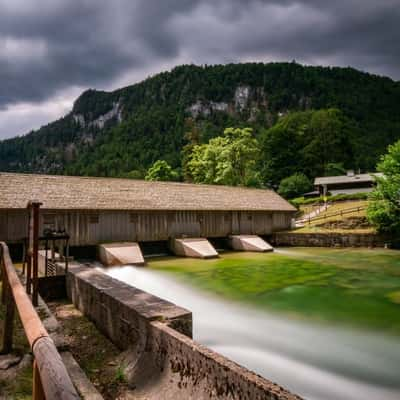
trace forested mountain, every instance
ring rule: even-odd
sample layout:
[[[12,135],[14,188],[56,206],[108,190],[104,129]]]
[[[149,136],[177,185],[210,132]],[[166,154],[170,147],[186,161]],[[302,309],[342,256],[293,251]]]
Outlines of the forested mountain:
[[[349,68],[307,67],[294,63],[259,63],[204,66],[185,65],[149,78],[140,83],[111,92],[86,90],[76,101],[71,112],[63,118],[26,135],[0,142],[0,170],[83,175],[143,177],[147,169],[158,159],[166,160],[174,169],[180,170],[185,152],[191,145],[206,142],[211,138],[222,134],[226,127],[251,127],[261,146],[260,168],[265,183],[275,183],[294,172],[305,172],[310,178],[323,172],[327,163],[340,163],[346,168],[372,170],[388,145],[400,138],[400,83],[387,78],[368,74]]]

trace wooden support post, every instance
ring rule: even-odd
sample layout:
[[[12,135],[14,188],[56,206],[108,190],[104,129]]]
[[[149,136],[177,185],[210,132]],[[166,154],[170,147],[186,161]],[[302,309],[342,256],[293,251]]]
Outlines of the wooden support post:
[[[5,287],[7,279],[7,276],[5,271],[5,267],[4,263],[3,254],[0,253],[0,265],[2,281],[2,289],[1,301],[4,306],[6,302],[6,291]],[[1,248],[0,251],[1,253]]]
[[[69,239],[66,239],[66,250],[65,267],[65,275],[69,274],[68,273],[69,261]]]
[[[35,307],[38,306],[38,262],[39,240],[39,208],[42,203],[36,202],[32,202],[31,205],[32,209],[33,223],[32,236],[33,234],[33,244],[32,265],[33,279],[32,281],[33,285],[32,298],[32,302]]]
[[[26,286],[26,290],[27,294],[31,294],[32,269],[32,262],[33,242],[32,244],[33,236],[33,223],[32,214],[31,210],[30,205],[28,205],[29,215],[28,240],[27,238],[27,265]]]
[[[24,240],[23,246],[22,263],[22,275],[25,275],[26,259],[26,241]]]
[[[3,280],[3,285],[2,289],[5,294],[5,303],[6,307],[4,320],[3,323],[3,333],[1,351],[2,354],[6,354],[10,353],[12,349],[13,339],[14,318],[15,310],[15,305],[12,292],[7,279],[6,276]]]
[[[33,387],[32,400],[46,400],[45,397],[38,367],[36,360],[34,360],[33,367]]]
[[[45,276],[48,276],[48,241],[46,238],[45,245]]]

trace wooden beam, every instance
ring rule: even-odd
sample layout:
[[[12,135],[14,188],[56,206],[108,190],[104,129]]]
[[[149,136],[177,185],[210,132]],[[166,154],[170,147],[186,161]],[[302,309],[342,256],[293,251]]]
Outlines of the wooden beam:
[[[41,383],[45,395],[45,399],[64,400],[76,400],[80,399],[74,387],[63,362],[51,338],[49,337],[43,337],[34,344],[33,351],[40,375]],[[33,399],[36,400],[42,400],[41,398]]]
[[[0,242],[1,256],[4,264],[3,277],[3,281],[7,281],[7,290],[6,299],[16,305],[25,333],[32,350],[35,359],[34,372],[33,395],[34,400],[76,400],[80,399],[52,339],[50,338],[28,296],[25,291],[12,263],[7,246],[4,242]],[[6,320],[11,321],[11,318],[6,316]],[[10,313],[15,310],[9,308]]]

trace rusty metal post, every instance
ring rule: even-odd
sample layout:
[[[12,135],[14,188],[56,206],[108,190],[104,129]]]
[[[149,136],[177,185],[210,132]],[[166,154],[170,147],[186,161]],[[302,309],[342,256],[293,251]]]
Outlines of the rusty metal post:
[[[3,285],[2,289],[5,296],[5,307],[6,305],[5,316],[3,322],[3,333],[1,347],[1,353],[6,354],[10,353],[12,349],[13,339],[14,318],[15,312],[15,305],[11,288],[8,281],[6,275],[3,280]]]
[[[32,396],[32,400],[46,400],[39,371],[38,366],[36,360],[34,360],[33,365],[33,385]]]
[[[39,210],[41,203],[37,202],[32,202],[33,226],[32,235],[33,233],[33,246],[32,263],[33,281],[32,279],[33,287],[32,298],[32,302],[35,307],[38,306],[38,262],[39,240]]]

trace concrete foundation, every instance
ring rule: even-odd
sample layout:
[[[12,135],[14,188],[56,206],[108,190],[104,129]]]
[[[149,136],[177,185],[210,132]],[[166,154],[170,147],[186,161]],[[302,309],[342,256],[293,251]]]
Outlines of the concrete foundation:
[[[245,251],[258,252],[262,252],[273,251],[273,247],[270,245],[260,237],[256,235],[233,235],[229,237],[229,241],[230,245],[234,250]]]
[[[271,242],[276,246],[288,246],[311,247],[381,247],[390,246],[391,242],[390,238],[385,237],[374,233],[358,233],[360,234],[352,233],[300,233],[281,232],[271,235]]]
[[[133,265],[144,265],[145,261],[138,243],[134,242],[127,242],[123,243],[116,243],[102,244],[98,246],[98,252],[99,258],[102,263],[107,266],[132,264]]]
[[[218,253],[209,241],[205,238],[184,238],[180,239],[172,239],[170,243],[170,247],[173,252],[177,255],[181,256],[206,259],[209,258],[214,258],[218,257]]]

